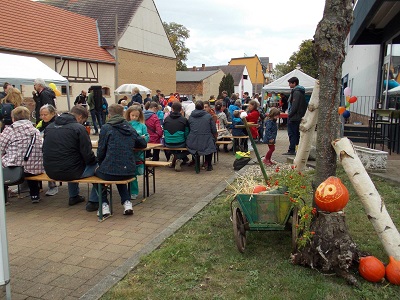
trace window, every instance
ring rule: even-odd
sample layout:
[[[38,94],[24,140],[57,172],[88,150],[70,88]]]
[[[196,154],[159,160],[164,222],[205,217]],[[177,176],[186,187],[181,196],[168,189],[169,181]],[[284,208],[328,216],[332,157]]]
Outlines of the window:
[[[246,80],[248,79],[248,75],[243,75],[243,79]]]
[[[106,87],[103,87],[102,90],[102,95],[105,96],[110,96],[110,88]]]
[[[63,85],[62,87],[61,85],[61,95],[67,95],[67,86]],[[69,86],[69,95],[72,95],[72,88],[73,87]]]

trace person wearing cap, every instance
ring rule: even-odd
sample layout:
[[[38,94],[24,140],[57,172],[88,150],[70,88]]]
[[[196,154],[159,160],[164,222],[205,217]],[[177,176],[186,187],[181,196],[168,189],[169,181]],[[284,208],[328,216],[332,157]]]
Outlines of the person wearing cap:
[[[156,91],[157,94],[152,97],[152,101],[157,102],[159,105],[160,103],[160,96],[161,92],[158,88]]]

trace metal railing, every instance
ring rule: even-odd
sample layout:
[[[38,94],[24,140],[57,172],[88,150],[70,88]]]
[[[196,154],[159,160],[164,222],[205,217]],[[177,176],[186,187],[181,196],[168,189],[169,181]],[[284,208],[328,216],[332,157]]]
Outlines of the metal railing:
[[[370,118],[371,113],[371,109],[375,108],[376,102],[376,97],[374,96],[356,96],[358,100],[354,103],[350,104],[350,106],[348,110],[350,111],[350,116],[347,123],[353,124],[355,123],[361,125],[368,125],[368,122]]]

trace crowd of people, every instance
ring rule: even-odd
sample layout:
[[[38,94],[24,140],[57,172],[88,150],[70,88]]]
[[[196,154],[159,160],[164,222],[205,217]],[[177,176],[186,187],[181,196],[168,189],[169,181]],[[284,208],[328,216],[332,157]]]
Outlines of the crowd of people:
[[[222,97],[216,100],[212,97],[206,101],[192,99],[171,93],[167,100],[159,89],[154,96],[149,95],[143,100],[138,88],[134,88],[129,103],[127,97],[122,98],[117,104],[108,105],[104,98],[95,97],[93,89],[89,89],[88,94],[83,90],[76,98],[74,107],[68,112],[57,115],[56,98],[53,91],[47,87],[42,79],[35,80],[33,96],[35,102],[36,127],[30,120],[30,112],[26,107],[21,106],[23,99],[20,91],[9,84],[3,85],[1,116],[4,126],[1,133],[0,146],[3,166],[25,166],[25,177],[45,173],[54,181],[48,182],[47,196],[54,196],[59,191],[55,181],[69,181],[94,175],[105,180],[123,180],[143,175],[145,158],[155,161],[160,160],[160,150],[145,151],[134,151],[134,149],[145,149],[147,142],[164,144],[169,150],[165,152],[166,158],[178,172],[182,170],[182,165],[193,165],[201,155],[205,157],[203,168],[208,171],[213,171],[212,156],[217,150],[216,140],[230,140],[231,136],[247,136],[247,132],[238,125],[243,125],[243,117],[249,122],[260,125],[249,129],[254,140],[268,144],[269,149],[262,162],[267,165],[275,164],[271,158],[275,148],[277,129],[276,121],[280,114],[280,108],[267,108],[257,94],[251,99],[246,92],[241,99],[234,93],[229,98],[226,91],[222,92]],[[293,154],[299,139],[299,125],[306,108],[304,89],[300,86],[297,78],[291,78],[288,83],[292,89],[288,102],[288,131],[290,144],[288,154]],[[139,188],[136,180],[129,186],[122,184],[117,185],[124,214],[129,215],[133,213],[131,200],[137,199]],[[68,183],[69,205],[75,205],[86,200],[80,193],[78,183]],[[93,153],[90,137],[84,125],[90,113],[95,133],[99,135],[97,156]],[[86,205],[86,211],[98,211],[99,205],[97,192],[99,187],[94,185]],[[27,180],[32,203],[39,203],[41,183]],[[248,142],[246,138],[234,139],[236,150],[249,151]],[[103,215],[110,213],[106,189],[102,188]],[[25,151],[28,146],[32,147],[32,154],[28,160],[24,160]],[[228,145],[224,143],[224,151],[229,152]]]

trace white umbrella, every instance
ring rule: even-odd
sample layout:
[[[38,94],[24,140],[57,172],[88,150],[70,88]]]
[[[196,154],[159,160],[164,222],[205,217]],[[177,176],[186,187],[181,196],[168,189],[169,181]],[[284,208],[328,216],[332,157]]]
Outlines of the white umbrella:
[[[143,94],[151,94],[151,90],[148,88],[142,85],[136,84],[123,84],[114,91],[114,94],[117,95],[121,95],[125,94],[131,95],[132,93],[133,88],[137,87],[138,88],[140,93]]]

